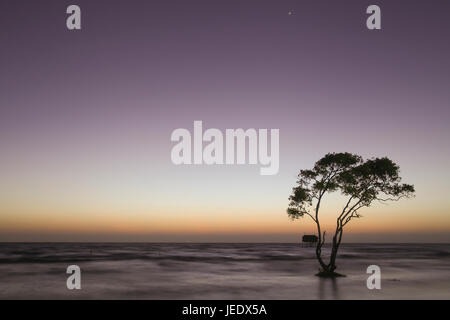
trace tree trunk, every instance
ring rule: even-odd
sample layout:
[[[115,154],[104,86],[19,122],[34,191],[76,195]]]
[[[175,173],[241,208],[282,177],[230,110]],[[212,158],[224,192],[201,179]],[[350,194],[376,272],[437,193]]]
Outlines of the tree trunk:
[[[319,220],[319,211],[321,200],[323,193],[319,197],[318,202],[315,209],[315,217],[314,221],[316,222],[318,234],[318,242],[316,246],[316,257],[322,269],[315,275],[322,277],[336,277],[343,276],[334,272],[336,268],[335,263],[337,252],[342,236],[342,224],[337,224],[336,232],[333,238],[333,243],[331,259],[329,265],[325,264],[321,256],[321,249],[325,241],[325,230],[322,236]]]
[[[324,266],[319,262],[321,265],[323,270],[317,274],[317,276],[326,277],[338,277],[342,276],[342,275],[335,272],[336,268],[336,259],[338,251],[342,238],[342,227],[338,227],[335,234],[333,238],[330,260],[329,264]]]
[[[318,243],[316,249],[316,256],[322,269],[316,276],[328,278],[342,277],[344,275],[338,274],[340,273],[335,272],[336,268],[336,259],[339,248],[342,238],[342,228],[337,226],[335,235],[333,237],[333,241],[331,249],[330,262],[327,264],[324,263],[322,257],[321,257],[323,241]]]
[[[320,241],[319,241],[316,246],[316,257],[322,269],[325,270],[327,269],[327,265],[324,262],[321,256],[321,249],[322,245]]]
[[[331,253],[330,260],[328,267],[328,271],[333,273],[336,268],[336,260],[338,248],[338,245],[335,238],[336,236],[333,239],[332,249]]]

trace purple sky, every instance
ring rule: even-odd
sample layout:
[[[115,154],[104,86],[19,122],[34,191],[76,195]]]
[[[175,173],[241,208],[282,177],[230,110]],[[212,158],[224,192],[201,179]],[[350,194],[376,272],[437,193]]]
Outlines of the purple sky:
[[[400,165],[405,181],[416,186],[417,198],[409,202],[389,207],[397,216],[398,229],[405,237],[391,236],[394,241],[450,241],[448,186],[450,98],[450,1],[199,1],[195,0],[173,1],[0,1],[0,175],[0,225],[4,225],[0,239],[9,241],[53,239],[64,240],[64,232],[80,239],[93,239],[96,231],[60,230],[66,220],[83,228],[94,211],[93,226],[109,219],[118,223],[129,213],[130,231],[135,225],[148,223],[148,229],[135,231],[144,239],[164,240],[177,233],[177,241],[205,239],[181,235],[200,232],[195,229],[165,230],[155,236],[154,224],[170,224],[169,216],[179,225],[180,212],[186,210],[185,219],[204,221],[208,240],[236,239],[227,228],[221,231],[211,217],[204,217],[203,212],[220,207],[215,215],[230,225],[247,223],[255,236],[247,237],[245,228],[237,231],[238,239],[263,241],[267,227],[263,223],[259,230],[251,224],[254,212],[264,211],[266,223],[277,225],[270,240],[293,241],[304,230],[301,222],[291,223],[284,214],[289,193],[299,169],[309,167],[326,152],[350,151],[366,157],[389,156]],[[280,171],[277,176],[261,178],[256,167],[175,167],[170,161],[170,133],[177,127],[192,129],[193,120],[202,120],[206,128],[280,128]],[[367,5],[377,3],[382,9],[382,30],[368,31],[365,26]],[[82,31],[67,31],[65,8],[77,3],[82,9]],[[106,224],[104,240],[132,239]],[[359,222],[363,231],[382,223],[381,217]],[[409,217],[414,221],[403,229],[402,221]],[[380,226],[371,239],[385,232]],[[365,239],[354,234],[354,241]],[[50,223],[48,231],[40,227]],[[248,214],[248,221],[238,220]]]

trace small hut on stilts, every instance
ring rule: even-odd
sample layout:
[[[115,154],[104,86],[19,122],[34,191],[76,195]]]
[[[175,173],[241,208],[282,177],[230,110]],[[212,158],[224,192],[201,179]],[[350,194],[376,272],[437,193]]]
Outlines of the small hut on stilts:
[[[318,237],[315,235],[303,235],[302,240],[302,247],[311,247],[315,246],[318,241]]]

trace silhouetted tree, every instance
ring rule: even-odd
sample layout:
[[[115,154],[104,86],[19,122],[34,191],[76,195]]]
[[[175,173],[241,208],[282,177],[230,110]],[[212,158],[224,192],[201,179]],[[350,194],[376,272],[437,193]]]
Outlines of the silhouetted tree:
[[[348,153],[329,153],[316,162],[312,170],[301,170],[298,176],[297,186],[293,188],[287,213],[293,220],[307,215],[317,224],[318,240],[316,247],[316,256],[321,268],[317,276],[340,276],[335,272],[336,266],[336,259],[344,228],[353,218],[360,218],[359,210],[364,207],[368,207],[375,201],[396,201],[404,197],[410,197],[414,192],[414,185],[400,184],[399,166],[386,157],[370,159],[365,161],[360,156]],[[340,191],[346,198],[345,205],[336,220],[336,229],[332,241],[331,256],[327,264],[322,257],[322,248],[325,242],[325,231],[322,232],[319,219],[320,206],[325,194],[334,191]]]

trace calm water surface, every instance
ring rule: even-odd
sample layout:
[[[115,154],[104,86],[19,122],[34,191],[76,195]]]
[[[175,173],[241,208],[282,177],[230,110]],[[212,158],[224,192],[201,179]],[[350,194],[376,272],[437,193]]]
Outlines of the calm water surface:
[[[343,246],[338,259],[338,271],[348,276],[334,280],[314,277],[318,269],[313,248],[303,248],[297,244],[185,244],[127,243],[0,243],[0,299],[404,299],[450,299],[450,244],[348,244]],[[82,290],[67,290],[66,285],[66,267],[72,264],[80,266],[82,273]],[[382,273],[382,290],[368,290],[366,286],[366,267],[373,264],[380,266]]]

